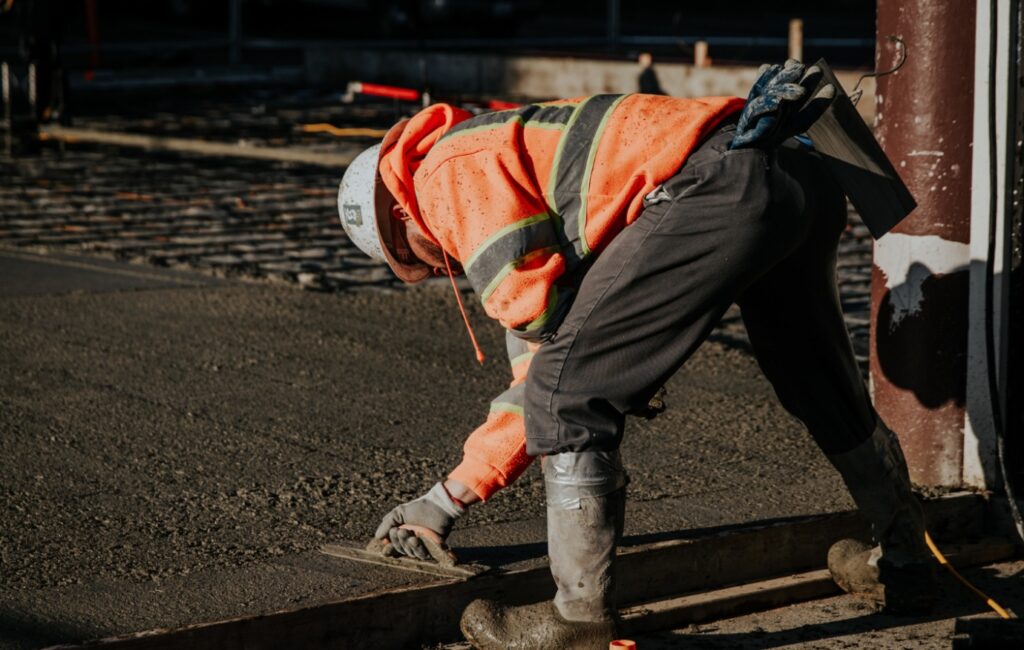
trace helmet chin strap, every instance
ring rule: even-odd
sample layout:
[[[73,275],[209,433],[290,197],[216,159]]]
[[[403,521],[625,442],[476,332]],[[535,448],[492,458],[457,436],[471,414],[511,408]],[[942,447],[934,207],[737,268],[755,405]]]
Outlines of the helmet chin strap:
[[[471,325],[461,297],[461,293],[457,287],[449,258],[447,253],[442,246],[440,247],[449,279],[450,279],[453,290],[469,336],[475,351],[478,362],[482,365],[485,360],[485,356],[479,345]]]

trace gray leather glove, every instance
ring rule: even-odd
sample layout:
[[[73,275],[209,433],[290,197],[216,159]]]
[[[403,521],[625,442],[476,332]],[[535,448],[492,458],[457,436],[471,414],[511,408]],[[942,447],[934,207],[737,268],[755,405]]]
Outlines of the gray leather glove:
[[[426,528],[438,534],[443,541],[449,534],[456,520],[464,514],[465,509],[454,501],[448,493],[441,482],[437,482],[426,494],[419,498],[396,507],[385,516],[375,533],[375,539],[389,539],[395,550],[402,554],[424,560],[431,560],[431,555],[418,536],[411,530],[399,528],[403,525],[411,525]]]

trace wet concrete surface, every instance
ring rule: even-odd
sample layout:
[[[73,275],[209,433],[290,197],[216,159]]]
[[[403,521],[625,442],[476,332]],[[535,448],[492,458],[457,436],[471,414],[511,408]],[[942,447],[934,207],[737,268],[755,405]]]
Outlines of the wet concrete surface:
[[[29,251],[0,250],[0,275],[3,279],[0,289],[0,296],[40,295],[83,292],[99,292],[209,285],[217,283],[216,279],[191,273],[177,273],[170,271],[153,272],[143,267],[127,265],[89,257],[65,254],[58,256],[47,256]]]
[[[450,290],[436,285],[405,291],[305,292],[270,283],[205,282],[209,276],[177,272],[173,278],[195,284],[160,284],[161,268],[123,264],[118,268],[156,275],[114,288],[102,263],[89,270],[68,265],[69,258],[55,253],[51,263],[18,253],[0,256],[5,273],[0,284],[0,500],[0,648],[20,648],[303,606],[430,578],[321,557],[314,550],[325,541],[366,540],[389,507],[419,495],[457,463],[462,441],[509,379],[500,330],[469,300],[470,315],[489,359],[482,369],[476,364]],[[798,423],[785,414],[748,353],[721,336],[706,345],[669,384],[669,411],[654,421],[630,421],[623,452],[632,477],[626,542],[698,528],[851,507],[836,476]],[[467,557],[504,565],[544,554],[543,485],[534,467],[518,483],[467,514],[450,540]],[[75,292],[45,278],[62,274]]]
[[[931,615],[919,617],[897,617],[873,613],[864,603],[850,596],[842,596],[815,601],[642,637],[636,639],[640,650],[698,649],[717,650],[777,648],[790,647],[831,649],[835,648],[854,649],[898,648],[916,650],[946,650],[951,647],[956,618],[998,619],[998,615],[949,575],[940,576],[940,601]],[[1024,612],[1024,561],[1017,560],[962,571],[965,577],[1004,607],[1018,613]]]

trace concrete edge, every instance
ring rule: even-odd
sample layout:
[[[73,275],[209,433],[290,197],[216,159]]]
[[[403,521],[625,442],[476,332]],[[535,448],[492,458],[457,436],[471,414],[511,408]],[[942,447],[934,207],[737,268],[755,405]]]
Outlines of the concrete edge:
[[[313,165],[335,168],[346,168],[364,147],[347,146],[345,151],[336,153],[320,152],[307,147],[273,147],[196,139],[171,137],[65,126],[51,124],[40,126],[40,137],[44,140],[56,140],[68,143],[88,143],[140,149],[148,151],[163,151],[208,156],[236,157]]]
[[[414,647],[426,643],[441,643],[459,639],[458,619],[466,605],[476,598],[491,598],[513,603],[536,602],[553,596],[553,584],[546,566],[389,590],[314,606],[169,629],[158,629],[71,645],[52,646],[52,650],[68,650],[72,648],[147,649],[156,650],[244,648],[258,650],[285,647],[324,648]],[[843,512],[780,522],[753,522],[710,535],[623,547],[620,552],[618,599],[623,604],[645,602],[821,569],[829,546],[842,537],[868,537],[867,525],[856,512]],[[932,536],[940,541],[981,536],[988,501],[978,493],[957,493],[924,502]]]

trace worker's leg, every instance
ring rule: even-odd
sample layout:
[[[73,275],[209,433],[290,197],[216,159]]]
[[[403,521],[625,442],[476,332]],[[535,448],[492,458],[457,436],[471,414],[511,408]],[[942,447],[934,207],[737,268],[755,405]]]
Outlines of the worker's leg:
[[[520,607],[508,607],[495,601],[475,600],[464,612],[460,626],[467,639],[482,650],[516,648],[604,649],[615,636],[615,609],[612,589],[615,552],[623,527],[626,477],[617,452],[567,453],[542,458],[547,495],[548,554],[557,589],[555,601]]]
[[[838,241],[846,223],[845,199],[840,189],[810,153],[786,148],[778,150],[776,168],[791,192],[799,196],[792,202],[808,213],[799,217],[811,223],[806,238],[795,251],[751,285],[738,300],[750,340],[760,365],[786,409],[803,421],[822,450],[829,455],[847,452],[867,440],[875,426],[876,417],[856,362],[841,310],[836,279],[836,260]]]
[[[912,493],[909,476],[898,440],[875,413],[858,369],[842,315],[835,274],[837,244],[846,220],[845,200],[840,190],[807,153],[784,149],[778,152],[777,171],[794,180],[793,187],[804,196],[803,205],[813,215],[807,239],[796,251],[747,289],[739,301],[752,345],[759,363],[785,407],[801,420],[843,478],[860,510],[866,516],[881,547],[871,555],[852,543],[837,547],[830,556],[830,565],[840,563],[840,557],[859,556],[848,563],[844,588],[866,581],[849,570],[862,564],[876,590],[886,586],[878,581],[878,572],[904,566],[915,583],[928,569],[919,565],[930,556],[924,541],[924,514]],[[906,592],[895,588],[888,593],[876,593],[892,611],[920,609],[921,586],[914,584]]]
[[[623,531],[626,475],[617,450],[612,452],[566,453],[549,456],[542,459],[547,501],[548,554],[557,589],[555,605],[568,621],[611,621],[614,615],[613,572],[615,549]]]
[[[797,218],[775,218],[770,177],[770,156],[758,150],[727,152],[731,132],[711,137],[688,161],[681,172],[653,194],[640,218],[613,240],[587,272],[572,308],[553,339],[542,346],[532,360],[526,390],[527,449],[532,454],[545,456],[551,567],[558,589],[554,603],[560,625],[602,624],[614,610],[611,587],[612,567],[624,492],[613,478],[622,474],[617,464],[600,461],[618,452],[625,414],[642,406],[693,352],[744,288],[797,247],[808,226]],[[489,607],[484,628],[501,630],[520,629],[508,623],[526,616],[526,609]]]
[[[771,157],[758,150],[726,152],[732,133],[714,135],[687,162],[683,169],[648,200],[648,205],[637,221],[616,237],[585,275],[575,302],[553,339],[541,346],[531,362],[526,391],[527,450],[534,455],[544,455],[552,574],[559,588],[554,603],[515,609],[488,602],[473,603],[463,617],[463,631],[480,647],[598,647],[594,644],[570,645],[564,640],[580,638],[581,628],[600,634],[614,609],[611,586],[615,545],[620,528],[624,489],[619,486],[622,473],[616,459],[626,413],[641,406],[693,352],[744,288],[797,247],[808,227],[797,218],[774,218],[769,173]],[[560,642],[554,643],[547,630],[558,630]]]

